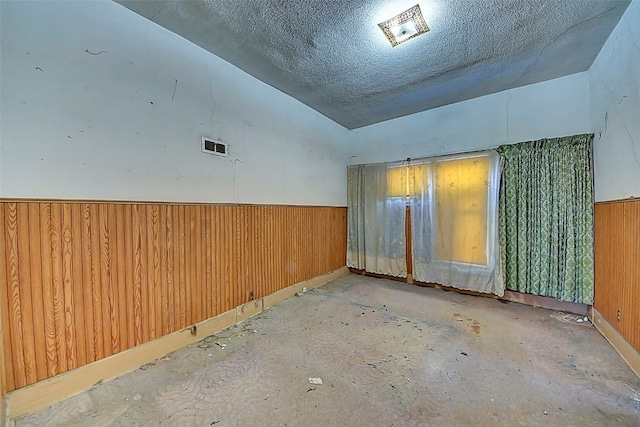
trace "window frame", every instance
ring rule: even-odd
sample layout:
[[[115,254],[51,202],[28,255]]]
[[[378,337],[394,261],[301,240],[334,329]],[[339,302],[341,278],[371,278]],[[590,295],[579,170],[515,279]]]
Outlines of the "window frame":
[[[471,270],[480,273],[493,271],[496,261],[494,251],[497,244],[495,221],[497,214],[497,209],[491,209],[498,197],[499,175],[500,163],[496,161],[496,157],[489,151],[457,154],[412,160],[406,160],[401,162],[389,163],[388,169],[407,168],[407,180],[409,167],[422,165],[427,167],[427,188],[424,192],[428,210],[428,218],[431,231],[436,229],[437,224],[436,213],[436,168],[434,167],[437,163],[485,157],[489,159],[488,183],[485,195],[486,199],[486,221],[485,226],[487,230],[485,241],[486,264],[480,264],[441,258],[437,257],[437,233],[432,232],[429,237],[431,263],[446,265],[450,267],[463,269],[467,271]],[[420,197],[423,191],[421,186],[419,193],[414,189],[414,193],[401,196],[388,196],[387,199],[397,201],[404,198],[406,206],[411,207],[411,198]],[[407,193],[409,190],[407,182]],[[495,192],[495,196],[491,193]],[[414,243],[412,240],[412,248]]]
[[[495,212],[492,213],[490,208],[492,184],[494,172],[493,169],[494,166],[491,154],[486,152],[472,154],[454,155],[434,159],[431,163],[436,165],[436,163],[485,157],[489,158],[490,163],[488,176],[489,184],[485,195],[487,200],[486,223],[487,231],[485,241],[485,253],[487,260],[487,264],[479,264],[448,259],[441,259],[437,257],[437,233],[432,233],[430,237],[432,258],[434,263],[446,263],[447,265],[464,267],[465,270],[471,269],[479,272],[492,269],[495,263],[492,255],[496,242],[489,237],[495,234],[495,230],[493,226]],[[435,200],[436,176],[435,168],[429,167],[429,196],[429,217],[431,228],[436,230],[436,202]]]

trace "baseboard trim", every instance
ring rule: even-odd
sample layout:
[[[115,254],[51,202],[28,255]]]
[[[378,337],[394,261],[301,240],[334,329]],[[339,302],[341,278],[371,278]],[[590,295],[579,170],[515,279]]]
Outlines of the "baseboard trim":
[[[500,299],[524,304],[536,307],[576,314],[583,316],[588,316],[590,306],[585,304],[576,303],[565,301],[560,301],[550,297],[522,293],[509,290],[505,290],[504,296],[499,298]]]
[[[351,273],[346,266],[339,269],[293,285],[267,296],[244,304],[224,313],[198,323],[192,326],[122,352],[11,392],[6,395],[6,409],[7,424],[10,425],[10,420],[28,414],[85,391],[98,383],[110,380],[136,369],[165,355],[243,321],[306,289],[312,289]]]
[[[351,268],[351,272],[369,277],[382,278],[425,287],[429,287],[461,294],[490,298],[519,303],[532,306],[576,314],[587,317],[590,306],[589,305],[570,302],[560,301],[550,297],[540,296],[512,291],[506,289],[503,298],[493,294],[484,293],[441,285],[436,283],[431,283],[416,281],[411,274],[407,274],[407,278],[403,278],[368,272],[364,270],[360,270]]]
[[[635,374],[640,378],[640,352],[633,347],[596,309],[592,308],[592,321],[594,325],[598,330],[620,355],[630,367]]]

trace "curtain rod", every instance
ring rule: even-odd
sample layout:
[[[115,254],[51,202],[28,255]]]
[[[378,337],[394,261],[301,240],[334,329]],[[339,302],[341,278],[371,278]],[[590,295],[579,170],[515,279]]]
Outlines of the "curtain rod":
[[[371,165],[380,164],[393,164],[407,162],[417,161],[421,161],[429,159],[434,159],[465,154],[470,155],[478,154],[487,152],[493,150],[495,150],[499,147],[495,146],[496,147],[492,147],[468,151],[462,151],[428,156],[414,157],[416,158],[408,157],[401,160],[397,160],[378,162],[360,163],[349,165],[347,166],[354,166],[367,164]]]
[[[406,159],[400,160],[380,162],[359,163],[347,166],[352,166],[368,164],[393,164],[405,162],[418,161],[429,159],[434,159],[458,155],[465,154],[473,155],[496,149],[503,145],[515,145],[524,143],[553,140],[582,136],[592,136],[591,145],[593,145],[593,139],[595,135],[594,133],[582,133],[584,134],[579,134],[556,137],[544,138],[540,138],[536,140],[526,141],[515,143],[507,143],[496,146],[468,151],[461,151],[443,154],[439,154],[430,156],[423,156],[415,158],[406,157]]]

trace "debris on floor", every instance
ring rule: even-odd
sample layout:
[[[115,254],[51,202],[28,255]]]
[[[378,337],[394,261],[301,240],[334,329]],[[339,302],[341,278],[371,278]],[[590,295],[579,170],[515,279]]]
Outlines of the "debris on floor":
[[[458,313],[453,313],[453,316],[456,321],[460,321],[460,322],[464,321],[464,317]]]
[[[213,347],[218,339],[219,338],[214,335],[210,335],[199,341],[197,347],[203,350],[209,349],[209,348]]]
[[[558,312],[554,312],[550,314],[550,317],[563,322],[570,323],[578,323],[582,324],[591,325],[588,317],[579,315],[569,314],[560,311]]]
[[[163,362],[163,361],[167,361],[171,359],[167,356],[163,356],[165,357],[158,358],[153,361],[154,362],[147,363],[139,367],[141,368],[138,369],[145,370],[154,365],[157,365]]]
[[[85,392],[15,421],[15,427],[66,426],[196,425],[279,426],[434,426],[518,426],[539,427],[577,425],[640,427],[640,380],[589,322],[584,322],[584,313],[565,323],[549,317],[554,311],[517,304],[497,305],[494,300],[452,293],[385,280],[349,275],[306,293],[303,298],[291,298],[240,324],[216,333],[168,355],[169,359],[95,386]],[[474,320],[482,327],[482,335],[474,334]]]

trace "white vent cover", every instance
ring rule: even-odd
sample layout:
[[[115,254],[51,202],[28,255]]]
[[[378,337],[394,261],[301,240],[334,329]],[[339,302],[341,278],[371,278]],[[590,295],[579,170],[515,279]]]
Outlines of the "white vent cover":
[[[204,153],[210,154],[227,157],[228,155],[228,147],[226,143],[221,142],[212,140],[205,137],[202,137],[201,151]]]

